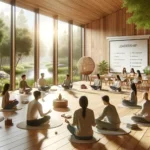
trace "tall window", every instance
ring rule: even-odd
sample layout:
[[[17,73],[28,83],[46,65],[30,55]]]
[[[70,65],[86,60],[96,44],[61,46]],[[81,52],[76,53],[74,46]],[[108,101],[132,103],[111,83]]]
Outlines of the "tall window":
[[[27,82],[31,87],[34,81],[34,27],[35,17],[35,13],[18,7],[16,7],[16,65],[15,63],[16,71],[16,85],[21,80],[21,76],[22,74],[26,74],[27,78]]]
[[[43,73],[45,74],[45,79],[46,79],[48,84],[52,84],[53,82],[53,19],[49,17],[43,16],[45,15],[40,15],[39,33],[40,40],[39,44],[40,42],[40,71],[38,72]]]
[[[73,81],[79,81],[80,79],[80,75],[77,68],[77,63],[80,58],[81,58],[82,54],[82,42],[81,37],[82,39],[81,34],[81,27],[74,25],[73,26]]]
[[[10,37],[10,32],[11,28],[10,27],[11,23],[9,22],[11,22],[10,18],[11,14],[11,6],[8,4],[1,2],[0,3],[0,90],[1,92],[5,83],[9,83],[10,81],[10,74],[11,76],[10,69],[10,50],[11,46],[10,42],[11,38],[10,40],[11,35]]]
[[[62,83],[67,73],[68,75],[69,71],[68,69],[68,65],[69,57],[68,59],[69,52],[69,48],[68,43],[69,41],[68,36],[69,32],[67,31],[69,31],[69,27],[68,23],[60,21],[58,21],[58,83]]]

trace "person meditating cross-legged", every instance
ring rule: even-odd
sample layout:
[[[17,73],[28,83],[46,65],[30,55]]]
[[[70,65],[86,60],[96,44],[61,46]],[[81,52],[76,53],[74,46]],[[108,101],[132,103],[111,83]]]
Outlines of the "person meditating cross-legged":
[[[131,83],[131,92],[129,98],[129,100],[123,99],[122,104],[126,106],[136,106],[137,104],[137,91],[136,87],[134,83]]]
[[[106,104],[106,106],[103,111],[101,115],[94,121],[96,121],[96,125],[97,129],[104,130],[113,130],[111,131],[115,130],[114,131],[119,129],[120,125],[120,119],[116,109],[114,105],[113,107],[112,103],[111,105],[109,101],[109,96],[106,95],[102,97],[102,99],[105,106]],[[101,120],[105,119],[104,120],[104,121]]]
[[[41,92],[39,91],[35,91],[34,94],[35,100],[31,101],[28,105],[27,116],[27,125],[32,126],[39,126],[43,124],[48,124],[50,119],[50,118],[51,117],[46,115],[48,114],[52,111],[51,110],[47,111],[49,112],[43,113],[42,105],[37,101],[41,98]],[[42,118],[40,118],[38,117],[39,113]]]
[[[94,80],[94,84],[90,86],[95,90],[100,89],[101,91],[102,85],[102,81],[100,80],[100,76],[101,75],[97,74],[97,78],[95,79]]]
[[[22,80],[22,82],[21,80],[19,86],[20,90],[19,88],[20,92],[21,93],[26,92],[24,93],[29,94],[32,89],[27,83],[26,80],[26,75],[25,74],[21,76]]]
[[[68,89],[72,88],[72,84],[70,79],[70,75],[68,74],[67,73],[66,78],[63,83],[62,86],[63,87],[66,89]]]
[[[143,100],[145,101],[143,105],[142,104],[142,109],[140,113],[134,114],[136,115],[131,118],[131,119],[136,122],[139,123],[150,123],[150,100],[148,98],[148,94],[146,91],[143,95]]]
[[[50,89],[50,88],[49,84],[48,86],[46,80],[44,78],[44,73],[41,73],[41,77],[38,81],[38,89],[41,91],[46,91]]]
[[[70,123],[66,118],[65,122],[69,124],[68,125],[67,127],[69,131],[73,134],[76,139],[81,140],[91,140],[93,137],[93,133],[92,126],[95,126],[95,119],[93,110],[92,110],[88,108],[87,109],[88,104],[88,100],[86,96],[81,96],[79,100],[79,105],[80,103],[81,108],[75,111],[74,114],[73,118],[73,122],[71,125]],[[76,126],[77,128],[73,127]]]
[[[116,91],[121,92],[121,80],[119,75],[117,75],[113,85],[109,87],[113,90]]]
[[[4,86],[2,94],[2,108],[5,109],[10,109],[15,108],[18,103],[18,101],[16,100],[9,100],[9,96],[10,97],[8,90],[9,92],[10,84],[6,83]]]

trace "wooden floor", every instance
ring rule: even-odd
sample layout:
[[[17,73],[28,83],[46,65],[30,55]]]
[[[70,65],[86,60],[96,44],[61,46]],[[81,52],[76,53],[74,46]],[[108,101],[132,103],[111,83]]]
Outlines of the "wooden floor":
[[[51,118],[56,118],[63,121],[63,125],[57,128],[46,130],[24,130],[16,128],[16,124],[22,121],[26,120],[26,116],[27,106],[26,104],[19,104],[22,109],[14,113],[5,112],[5,113],[0,112],[0,116],[4,116],[6,118],[10,117],[13,121],[14,125],[10,127],[5,127],[4,122],[0,122],[1,129],[0,127],[0,150],[6,150],[10,149],[17,150],[21,150],[25,149],[34,150],[42,149],[47,150],[101,150],[134,150],[132,149],[139,150],[150,150],[150,127],[139,127],[142,129],[138,131],[132,130],[130,134],[121,136],[108,136],[99,134],[100,138],[99,142],[92,144],[78,144],[70,143],[68,139],[70,134],[66,128],[66,124],[61,116],[63,112],[59,112],[62,110],[53,110],[52,103],[53,99],[57,98],[58,94],[61,93],[64,99],[68,99],[70,111],[64,113],[73,114],[74,110],[79,108],[78,100],[80,96],[85,95],[89,98],[89,108],[93,109],[96,117],[101,113],[104,107],[103,102],[102,104],[101,96],[105,94],[110,95],[111,103],[115,105],[119,113],[120,117],[140,111],[136,109],[132,110],[127,108],[119,108],[117,105],[121,103],[121,99],[129,94],[129,91],[125,91],[124,94],[113,93],[106,91],[95,91],[90,89],[82,90],[79,88],[82,82],[76,82],[74,85],[73,90],[69,91],[64,91],[60,89],[58,91],[52,92],[44,98],[46,100],[41,102],[44,108],[44,112],[51,108],[53,112],[50,114]],[[138,101],[141,102],[141,92],[138,92]],[[89,88],[89,82],[84,82],[88,86]],[[104,85],[103,88],[108,89],[108,87]],[[54,133],[57,132],[57,134]]]

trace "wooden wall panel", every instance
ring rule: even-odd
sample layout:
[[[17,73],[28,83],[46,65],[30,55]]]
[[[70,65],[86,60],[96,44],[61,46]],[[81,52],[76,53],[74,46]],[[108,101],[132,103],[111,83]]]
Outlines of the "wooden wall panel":
[[[112,14],[100,19],[86,25],[85,34],[85,48],[86,56],[91,56],[94,60],[97,65],[100,61],[105,60],[109,62],[109,44],[107,40],[106,39],[107,37],[118,36],[124,36],[143,35],[148,35],[150,34],[150,30],[145,30],[143,29],[137,30],[135,25],[126,23],[127,19],[132,15],[127,13],[126,14],[126,9],[120,9],[120,10]],[[150,45],[149,47],[149,55],[150,53]]]

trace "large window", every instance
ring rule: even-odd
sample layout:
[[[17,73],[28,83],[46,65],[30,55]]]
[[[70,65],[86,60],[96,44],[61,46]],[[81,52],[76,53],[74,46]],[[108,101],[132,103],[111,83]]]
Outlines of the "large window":
[[[82,45],[81,34],[81,27],[74,25],[73,26],[73,81],[79,81],[80,79],[80,75],[77,68],[77,63],[80,58],[81,58],[82,54],[82,47],[81,43]]]
[[[58,83],[62,83],[66,75],[67,74],[69,73],[68,66],[69,56],[68,58],[69,53],[69,49],[68,42],[69,42],[68,35],[69,33],[68,32],[69,24],[61,21],[58,21]]]
[[[10,52],[11,52],[10,49],[11,47],[10,42],[11,44],[10,39],[11,41],[10,36],[10,28],[11,30],[10,25],[11,25],[10,21],[11,11],[11,6],[8,4],[1,2],[0,3],[0,91],[2,91],[2,89],[5,83],[9,83],[10,81]]]
[[[53,20],[52,18],[41,15],[40,16],[39,32],[40,40],[40,72],[38,73],[44,73],[48,84],[52,84],[53,82]]]
[[[16,71],[16,83],[19,83],[22,74],[26,74],[27,78],[27,82],[31,87],[34,81],[34,27],[35,17],[35,13],[18,7],[16,7],[16,65],[15,63]]]

